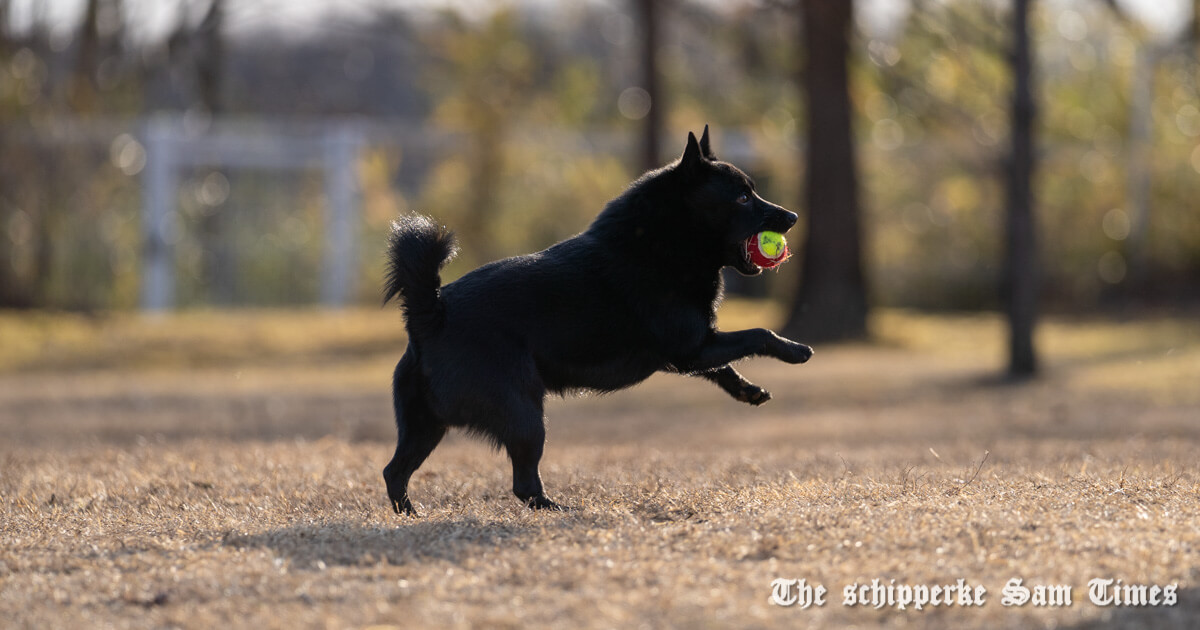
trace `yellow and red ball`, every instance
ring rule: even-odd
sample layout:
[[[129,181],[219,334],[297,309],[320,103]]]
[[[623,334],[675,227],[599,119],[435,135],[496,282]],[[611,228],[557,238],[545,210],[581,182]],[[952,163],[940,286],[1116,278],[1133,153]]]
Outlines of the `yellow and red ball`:
[[[746,251],[751,262],[761,267],[769,269],[777,266],[787,259],[790,253],[788,249],[785,237],[780,232],[764,231],[748,238],[745,243]]]

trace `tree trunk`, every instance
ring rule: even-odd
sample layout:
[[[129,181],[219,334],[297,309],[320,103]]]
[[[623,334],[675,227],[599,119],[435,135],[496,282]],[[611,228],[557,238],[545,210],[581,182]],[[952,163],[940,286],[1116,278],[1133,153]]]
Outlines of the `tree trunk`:
[[[642,86],[648,94],[650,107],[644,121],[640,155],[641,166],[644,171],[660,167],[660,142],[665,104],[661,98],[660,80],[657,59],[659,45],[661,0],[636,0],[636,8],[641,24],[641,39],[640,60],[643,73]]]
[[[1156,44],[1147,41],[1141,45],[1137,51],[1130,84],[1128,140],[1127,192],[1130,229],[1124,244],[1124,252],[1129,271],[1126,286],[1143,286],[1147,269],[1148,255],[1147,239],[1149,231],[1151,208],[1151,197],[1153,126],[1154,78],[1161,53]]]
[[[225,0],[213,0],[201,23],[194,39],[200,50],[195,58],[198,99],[210,115],[215,118],[223,113],[223,102],[222,98],[225,60],[224,43]]]
[[[97,104],[96,83],[97,72],[101,59],[101,45],[98,22],[100,10],[100,0],[88,0],[85,6],[85,13],[80,27],[77,59],[69,80],[67,99],[73,112],[78,115],[86,115],[93,114]]]
[[[7,164],[10,148],[8,144],[7,135],[11,122],[7,108],[0,109],[0,225],[9,226],[12,215],[10,208],[15,206],[10,197],[12,193]],[[12,307],[20,305],[20,289],[16,286],[18,281],[13,269],[13,248],[7,235],[0,235],[0,308]],[[9,40],[9,10],[10,0],[0,0],[0,63],[10,63],[9,53],[11,46]]]
[[[195,82],[194,102],[215,121],[224,114],[225,36],[225,0],[213,0],[195,31],[188,35]],[[198,228],[199,236],[206,251],[203,273],[209,288],[207,296],[211,303],[221,306],[232,306],[239,298],[238,276],[239,252],[235,243],[237,226],[233,214],[235,210],[225,200],[200,217]],[[228,176],[231,187],[236,174],[230,172]]]
[[[1007,164],[1005,257],[1002,290],[1009,328],[1009,361],[1008,372],[1011,377],[1029,377],[1038,370],[1033,340],[1037,312],[1038,276],[1038,261],[1032,205],[1033,201],[1032,180],[1035,170],[1035,160],[1033,144],[1033,128],[1036,111],[1032,90],[1033,74],[1031,44],[1028,20],[1032,0],[1013,0],[1013,26],[1014,44],[1011,59],[1014,82],[1011,115],[1011,154]]]
[[[807,210],[807,229],[799,287],[784,330],[790,336],[808,341],[827,341],[859,338],[866,335],[867,302],[862,257],[856,159],[852,131],[852,111],[848,85],[849,32],[852,24],[853,4],[850,0],[803,0],[800,4],[806,61],[801,79],[806,95],[808,114],[804,204]]]
[[[1200,0],[1192,0],[1192,21],[1190,27],[1190,32],[1188,36],[1193,45],[1200,45]],[[1194,49],[1193,54],[1200,53]]]

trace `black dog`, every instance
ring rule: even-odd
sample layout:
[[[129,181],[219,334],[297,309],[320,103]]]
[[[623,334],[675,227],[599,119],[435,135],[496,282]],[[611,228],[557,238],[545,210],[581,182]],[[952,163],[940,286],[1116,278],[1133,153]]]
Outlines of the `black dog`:
[[[798,216],[757,196],[749,176],[712,156],[706,128],[699,143],[691,133],[680,161],[644,175],[605,208],[586,231],[540,252],[487,264],[440,288],[439,269],[457,252],[453,235],[424,216],[408,216],[395,223],[390,236],[385,302],[400,295],[410,342],[392,378],[398,437],[396,453],[383,472],[391,502],[398,513],[415,514],[407,489],[410,478],[451,427],[461,427],[503,446],[513,462],[513,493],[531,508],[560,508],[544,494],[538,468],[545,440],[543,405],[546,393],[579,390],[615,391],[635,384],[660,371],[699,375],[717,384],[738,400],[757,405],[770,399],[770,393],[744,379],[729,363],[751,356],[770,356],[792,364],[807,362],[813,350],[763,329],[721,333],[715,327],[715,313],[722,294],[721,268],[727,265],[748,276],[762,272],[745,254],[743,242],[760,231],[786,232]]]

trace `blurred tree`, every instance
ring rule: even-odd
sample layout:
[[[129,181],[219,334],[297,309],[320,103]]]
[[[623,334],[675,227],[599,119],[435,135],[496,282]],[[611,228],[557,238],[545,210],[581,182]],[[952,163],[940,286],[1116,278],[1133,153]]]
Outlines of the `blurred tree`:
[[[68,89],[68,101],[73,112],[84,115],[91,113],[96,108],[96,77],[101,55],[100,47],[101,43],[100,26],[101,0],[87,0],[78,43],[78,56]]]
[[[74,114],[86,116],[97,113],[105,105],[102,90],[111,89],[114,82],[115,61],[120,57],[124,39],[121,0],[87,0],[75,48],[76,57],[66,87],[67,91],[65,103]]]
[[[224,0],[210,0],[199,22],[195,23],[191,13],[196,3],[192,0],[179,0],[175,26],[167,39],[168,69],[177,106],[184,108],[197,108],[206,114],[214,116],[222,113],[224,109],[223,94],[224,87],[225,47],[223,31],[226,12]]]
[[[209,116],[215,119],[223,114],[225,109],[223,96],[225,56],[224,44],[225,0],[211,0],[203,18],[189,39],[192,49],[191,58],[195,76],[195,98],[197,106]],[[238,276],[238,248],[234,245],[232,208],[220,203],[203,214],[199,219],[198,232],[205,258],[204,276],[211,289],[211,298],[216,304],[229,305],[234,303]]]
[[[1007,163],[1004,277],[1002,287],[1009,332],[1009,376],[1024,377],[1036,373],[1037,365],[1033,337],[1036,321],[1039,272],[1033,208],[1033,177],[1036,170],[1033,133],[1036,106],[1033,95],[1033,59],[1029,22],[1031,0],[1014,0],[1012,6],[1012,27],[1013,45],[1010,59],[1013,78],[1011,117],[1011,150]]]
[[[824,341],[857,338],[866,335],[867,302],[864,276],[856,157],[852,127],[852,110],[848,82],[849,35],[853,20],[853,3],[849,0],[801,0],[800,5],[805,62],[801,78],[807,101],[807,142],[805,176],[806,233],[799,287],[784,329],[791,336],[811,341]]]
[[[1191,0],[1192,10],[1191,20],[1172,36],[1159,32],[1154,32],[1125,11],[1117,0],[1102,0],[1104,4],[1125,28],[1131,33],[1138,44],[1134,68],[1131,76],[1129,102],[1127,181],[1126,205],[1130,223],[1129,235],[1124,242],[1124,256],[1128,266],[1130,285],[1143,287],[1148,279],[1150,259],[1149,232],[1151,221],[1153,135],[1154,127],[1153,115],[1155,79],[1162,61],[1179,52],[1196,57],[1200,43],[1200,0]]]
[[[472,146],[468,153],[467,176],[460,208],[455,208],[463,221],[455,225],[464,245],[464,254],[479,262],[488,262],[498,257],[493,240],[501,180],[505,166],[504,153],[505,142],[523,107],[531,101],[536,61],[519,29],[517,13],[509,8],[494,12],[483,24],[468,23],[456,14],[445,14],[446,23],[430,35],[429,41],[444,57],[431,80],[434,90],[444,94],[434,113],[435,119],[453,131],[465,132]],[[440,219],[450,213],[439,213]]]
[[[206,7],[195,0],[179,0],[175,25],[168,38],[167,75],[171,84],[166,94],[156,90],[154,95],[160,106],[172,106],[202,114],[201,120],[213,120],[225,113],[225,30],[226,9],[225,0],[209,0]],[[208,207],[197,217],[196,234],[201,254],[201,281],[206,286],[209,300],[217,305],[229,305],[235,302],[239,274],[238,247],[233,234],[234,220],[231,209],[222,202]],[[193,11],[199,5],[204,11],[198,22],[193,18]]]
[[[650,106],[643,123],[641,150],[641,165],[643,170],[650,170],[660,167],[660,139],[662,135],[663,115],[667,108],[660,85],[660,72],[658,60],[662,0],[634,0],[636,12],[640,20],[641,34],[640,61],[642,72],[642,86],[647,93]]]
[[[196,37],[197,52],[195,56],[198,100],[211,116],[215,117],[223,113],[222,88],[223,90],[224,44],[225,0],[212,0],[197,30]]]
[[[25,297],[13,268],[14,240],[12,223],[15,212],[9,208],[12,204],[10,178],[7,159],[10,153],[10,129],[14,118],[15,100],[10,94],[16,90],[16,80],[12,78],[9,89],[0,94],[0,224],[7,228],[0,234],[0,308],[22,306]],[[10,63],[15,47],[10,32],[10,0],[0,0],[0,67],[7,67]],[[6,82],[10,81],[6,69],[0,69],[0,75],[5,77]]]
[[[40,191],[48,167],[43,157],[17,141],[18,131],[38,111],[46,109],[38,106],[48,83],[41,54],[49,49],[49,33],[39,13],[35,12],[25,33],[19,35],[12,30],[11,4],[5,0],[0,15],[0,79],[4,85],[0,92],[0,308],[27,308],[35,305],[38,290],[34,268],[38,232],[43,216],[29,201]]]

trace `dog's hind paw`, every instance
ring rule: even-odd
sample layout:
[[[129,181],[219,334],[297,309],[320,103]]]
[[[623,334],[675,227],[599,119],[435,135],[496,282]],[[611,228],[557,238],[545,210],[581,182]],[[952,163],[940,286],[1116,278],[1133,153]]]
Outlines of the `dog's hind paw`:
[[[758,406],[772,399],[770,392],[760,387],[753,385],[748,385],[741,389],[736,397],[737,400],[756,406]]]
[[[542,495],[526,499],[525,505],[532,510],[539,510],[558,511],[562,512],[573,511],[573,508],[559,504]]]
[[[415,518],[419,517],[419,515],[414,508],[411,502],[407,497],[401,501],[392,501],[393,510],[398,514]]]

